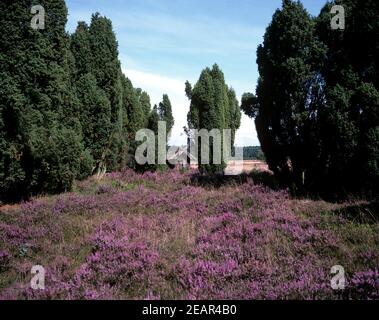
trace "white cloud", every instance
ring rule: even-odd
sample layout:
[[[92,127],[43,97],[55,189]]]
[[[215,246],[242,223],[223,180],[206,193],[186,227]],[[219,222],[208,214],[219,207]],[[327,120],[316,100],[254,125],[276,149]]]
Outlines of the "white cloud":
[[[243,114],[241,121],[241,125],[239,130],[237,131],[235,145],[238,146],[255,146],[260,145],[257,135],[254,121]]]
[[[162,101],[163,94],[168,94],[172,105],[174,120],[175,118],[175,124],[171,136],[170,143],[177,145],[186,145],[186,138],[183,134],[183,127],[187,125],[187,115],[189,108],[189,101],[185,95],[184,88],[185,90],[185,80],[176,79],[161,75],[132,69],[128,69],[124,71],[125,75],[130,79],[135,87],[139,87],[148,93],[151,99],[152,106]]]
[[[184,95],[184,85],[185,81],[164,76],[157,74],[150,73],[132,69],[128,69],[123,72],[138,86],[136,87],[143,86],[147,86],[156,90],[161,90],[160,97],[168,89],[177,95]]]
[[[183,132],[183,127],[187,125],[187,115],[189,108],[189,101],[185,95],[184,89],[185,87],[185,80],[169,77],[163,75],[151,73],[133,69],[122,70],[132,82],[135,87],[140,87],[150,95],[152,105],[157,104],[162,100],[162,96],[164,93],[168,94],[172,105],[175,124],[171,136],[170,143],[174,145],[186,145],[186,138]],[[254,121],[243,115],[241,123],[241,126],[236,135],[236,145],[240,146],[255,145],[260,145],[256,135]]]

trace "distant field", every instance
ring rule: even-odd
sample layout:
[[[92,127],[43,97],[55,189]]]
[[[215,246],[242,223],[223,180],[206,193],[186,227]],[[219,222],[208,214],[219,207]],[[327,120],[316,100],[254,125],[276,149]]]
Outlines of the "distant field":
[[[247,172],[251,172],[252,170],[265,171],[269,171],[268,166],[264,161],[254,160],[245,160],[241,161],[230,161],[226,169],[226,173],[230,174],[232,173]]]

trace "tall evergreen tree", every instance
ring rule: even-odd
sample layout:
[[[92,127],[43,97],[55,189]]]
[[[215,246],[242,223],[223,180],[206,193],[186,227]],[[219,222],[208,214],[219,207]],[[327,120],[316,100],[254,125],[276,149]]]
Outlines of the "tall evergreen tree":
[[[314,35],[315,23],[300,2],[284,0],[282,9],[276,11],[271,22],[266,31],[263,45],[258,46],[257,55],[257,61],[260,76],[256,90],[257,98],[251,95],[244,95],[241,108],[249,115],[256,116],[256,125],[259,138],[270,168],[282,182],[289,184],[295,183],[299,187],[304,184],[307,169],[318,157],[319,150],[312,142],[313,137],[311,134],[315,124],[317,114],[315,113],[320,99],[319,90],[320,86],[317,67],[324,53],[324,48]]]
[[[228,111],[228,100],[227,93],[228,89],[225,83],[224,75],[217,64],[214,64],[211,70],[211,75],[213,84],[214,92],[213,90],[214,98],[214,104],[216,117],[213,123],[214,127],[215,128],[225,129],[225,115],[229,116]]]
[[[190,109],[187,116],[189,129],[207,129],[209,132],[214,129],[219,129],[222,135],[224,129],[231,129],[232,133],[232,144],[234,144],[235,131],[239,128],[241,116],[237,101],[233,90],[228,88],[225,82],[224,75],[219,67],[215,64],[212,69],[207,68],[203,70],[198,81],[192,90],[191,84],[187,81],[185,90],[187,96],[191,102]],[[204,142],[200,140],[198,146],[198,154],[199,168],[202,173],[220,173],[226,166],[228,159],[224,159],[222,148],[221,151],[221,164],[216,164],[213,157],[214,143],[212,137],[209,142],[209,156],[210,164],[202,164],[201,155],[201,147]],[[222,137],[220,142],[223,144]]]
[[[81,106],[81,113],[79,118],[82,124],[83,131],[84,145],[90,152],[97,165],[103,160],[103,155],[109,144],[110,137],[112,133],[111,112],[111,105],[107,96],[103,90],[98,87],[96,79],[92,73],[86,73],[77,80],[76,85],[77,93]]]
[[[155,134],[156,136],[158,133],[158,123],[160,120],[158,112],[158,108],[155,104],[149,115],[148,124],[148,129],[152,130]]]
[[[71,88],[70,77],[69,40],[65,30],[67,11],[64,0],[38,1],[45,8],[45,29],[33,29],[30,24],[32,17],[30,10],[35,3],[25,0],[1,1],[0,6],[0,24],[2,49],[0,53],[1,74],[0,81],[0,197],[5,198],[12,196],[27,196],[40,191],[57,192],[69,189],[75,177],[79,176],[82,170],[88,170],[90,164],[84,163],[89,157],[84,151],[80,124],[77,119],[80,112],[75,94]]]
[[[128,142],[128,149],[126,162],[129,167],[135,168],[136,166],[134,156],[137,145],[135,141],[135,136],[136,132],[144,127],[145,121],[145,117],[144,112],[142,108],[141,102],[137,95],[137,93],[132,84],[130,80],[124,75],[121,76],[123,92],[122,101],[122,109],[127,117],[127,122],[124,128],[124,134]]]
[[[113,30],[112,23],[109,19],[102,17],[98,12],[92,16],[91,24],[89,28],[91,43],[92,57],[93,63],[91,72],[93,72],[100,88],[102,88],[106,93],[111,103],[112,115],[112,122],[117,123],[119,116],[119,112],[122,107],[122,99],[121,68],[118,56],[118,45],[115,34]]]
[[[164,94],[163,97],[162,102],[159,103],[159,109],[158,107],[160,121],[165,121],[166,123],[166,130],[168,134],[172,129],[174,125],[174,118],[172,112],[172,108],[170,100],[167,94]]]
[[[149,118],[151,111],[151,106],[150,97],[147,92],[143,91],[139,88],[137,88],[136,91],[137,96],[141,107],[142,109],[144,121],[143,119],[143,127],[146,128],[148,127]]]
[[[143,128],[145,118],[141,104],[136,92],[133,87],[132,83],[127,77],[123,75],[122,77],[123,97],[123,109],[127,112],[128,120],[127,130],[129,135],[129,139],[134,140],[135,134],[139,129]]]
[[[127,153],[134,153],[132,143],[136,130],[149,124],[150,114],[150,98],[146,92],[135,90],[130,82],[122,73],[118,56],[118,47],[111,21],[97,14],[93,15],[89,26],[80,21],[74,34],[70,38],[65,31],[67,12],[64,0],[48,0],[34,1],[18,0],[0,2],[0,22],[2,49],[0,56],[2,70],[0,70],[0,199],[10,199],[12,195],[26,196],[40,192],[57,192],[70,189],[75,178],[86,178],[96,167],[98,171],[120,169],[127,163]],[[36,30],[31,27],[31,8],[34,4],[43,6],[46,18],[44,29]]]
[[[339,196],[352,192],[374,192],[379,179],[378,162],[379,142],[378,138],[379,122],[377,110],[379,105],[378,76],[377,70],[379,53],[379,45],[378,41],[379,25],[376,15],[379,11],[378,1],[339,0],[329,3],[324,7],[317,19],[311,18],[299,2],[284,0],[282,9],[276,12],[266,32],[263,45],[258,48],[258,64],[260,76],[255,95],[249,94],[243,96],[241,109],[248,115],[255,118],[258,135],[269,166],[283,183],[293,185],[298,189],[308,190],[329,196]],[[343,5],[346,13],[346,30],[332,30],[331,25],[332,15],[331,7],[336,4]]]
[[[95,163],[94,167],[97,171],[118,169],[125,165],[125,155],[127,151],[127,137],[126,132],[127,118],[122,99],[123,92],[121,67],[118,58],[118,45],[112,28],[112,24],[110,20],[96,13],[92,17],[90,26],[83,22],[79,22],[76,31],[71,37],[71,48],[75,61],[75,71],[73,75],[76,83],[82,111],[80,118],[85,136],[85,145],[93,156]]]
[[[153,108],[150,112],[148,116],[147,129],[152,130],[155,136],[155,164],[148,164],[135,166],[138,171],[148,171],[165,170],[168,168],[167,164],[158,164],[158,154],[160,150],[158,148],[158,123],[159,121],[163,121],[160,114],[160,108],[156,105],[155,104]]]
[[[238,99],[237,101],[235,90],[229,87],[228,92],[228,104],[229,102],[227,114],[225,117],[227,122],[225,128],[230,128],[231,130],[232,138],[231,145],[234,146],[235,140],[235,134],[236,132],[239,128],[241,124],[241,111],[240,109]]]
[[[160,168],[162,167],[162,165],[158,165],[158,139],[157,141],[158,133],[158,123],[160,120],[160,118],[157,105],[154,105],[154,106],[149,115],[148,120],[148,124],[147,128],[153,131],[154,133],[156,138],[155,143],[155,164],[150,164],[140,167],[139,169],[143,171],[147,171],[147,170],[151,171],[155,171]]]
[[[332,192],[336,190],[346,189],[346,192],[366,192],[374,191],[379,182],[379,119],[378,115],[379,105],[379,37],[379,23],[377,17],[379,13],[379,3],[375,1],[342,0],[329,3],[322,10],[317,21],[317,36],[324,42],[328,49],[321,73],[326,83],[325,98],[325,107],[319,110],[321,120],[321,132],[320,137],[323,148],[322,154],[323,174],[324,180],[328,181],[326,187]],[[331,30],[330,25],[331,16],[330,12],[331,6],[336,4],[341,5],[345,8],[346,18],[345,30]]]
[[[76,80],[83,75],[91,72],[93,68],[93,60],[92,43],[89,31],[88,25],[84,22],[78,22],[76,30],[70,37],[70,49],[72,53],[75,60],[75,65],[72,71],[73,73],[73,78]]]

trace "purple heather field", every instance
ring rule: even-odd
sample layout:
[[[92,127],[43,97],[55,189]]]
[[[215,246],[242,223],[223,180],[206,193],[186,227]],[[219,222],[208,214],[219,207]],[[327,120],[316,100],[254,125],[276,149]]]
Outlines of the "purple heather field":
[[[29,202],[0,208],[0,299],[379,299],[379,224],[375,221],[349,217],[344,213],[353,203],[335,204],[319,201],[291,199],[286,191],[273,191],[249,178],[240,183],[227,183],[217,188],[191,182],[191,172],[182,173],[174,171],[140,174],[127,170],[120,173],[107,174],[100,182],[92,178],[76,184],[73,192],[54,196],[36,198]],[[39,264],[46,268],[46,290],[33,290],[29,287],[31,266]],[[333,276],[330,271],[333,265],[342,265],[346,273],[346,286],[344,290],[332,290],[330,283]]]

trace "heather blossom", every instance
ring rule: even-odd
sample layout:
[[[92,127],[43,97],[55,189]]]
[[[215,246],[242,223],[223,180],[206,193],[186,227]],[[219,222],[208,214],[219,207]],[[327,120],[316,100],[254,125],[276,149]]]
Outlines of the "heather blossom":
[[[378,224],[356,224],[345,217],[333,215],[333,211],[339,205],[313,201],[313,202],[291,199],[286,191],[274,191],[256,183],[251,178],[238,184],[227,183],[216,188],[192,182],[192,171],[181,173],[173,171],[137,173],[131,170],[107,174],[101,181],[92,178],[77,183],[73,192],[49,197],[33,199],[18,206],[0,208],[0,298],[5,299],[306,299],[378,299],[379,285]],[[31,266],[41,264],[46,270],[46,289],[37,291],[29,288]],[[332,290],[330,268],[337,263],[346,268],[347,285],[344,291]]]

